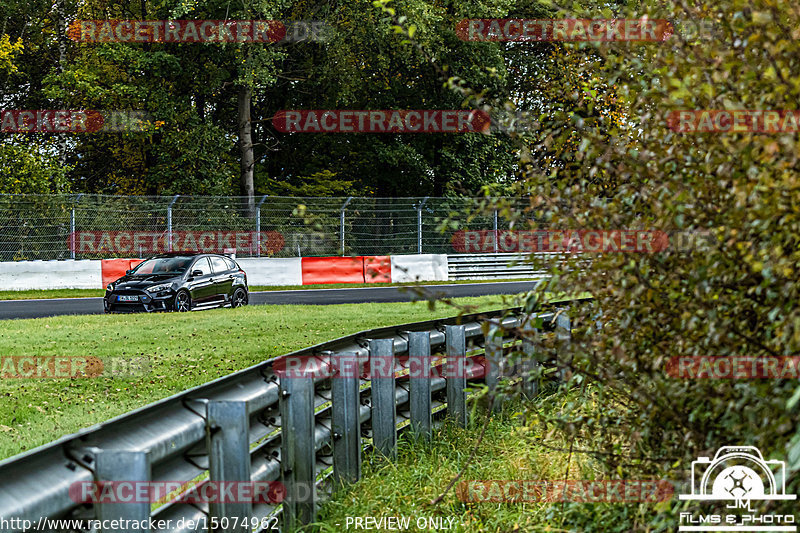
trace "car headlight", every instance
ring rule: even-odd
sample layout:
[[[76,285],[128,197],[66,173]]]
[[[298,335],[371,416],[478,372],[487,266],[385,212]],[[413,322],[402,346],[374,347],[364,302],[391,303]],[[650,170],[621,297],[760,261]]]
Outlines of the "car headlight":
[[[107,285],[106,290],[109,291],[113,291],[114,287],[114,285],[115,284],[111,283]]]
[[[172,286],[172,284],[160,284],[162,285],[158,285],[145,289],[147,292],[154,293],[171,290]]]

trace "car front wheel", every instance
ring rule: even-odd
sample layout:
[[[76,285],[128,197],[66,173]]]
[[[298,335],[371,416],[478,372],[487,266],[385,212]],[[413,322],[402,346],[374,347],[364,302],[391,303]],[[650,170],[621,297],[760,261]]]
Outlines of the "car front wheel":
[[[241,288],[237,288],[234,294],[231,301],[231,307],[234,308],[241,307],[247,305],[248,301],[248,296],[246,291]]]
[[[187,291],[179,291],[176,295],[174,300],[173,309],[178,312],[186,312],[191,310],[191,297]]]

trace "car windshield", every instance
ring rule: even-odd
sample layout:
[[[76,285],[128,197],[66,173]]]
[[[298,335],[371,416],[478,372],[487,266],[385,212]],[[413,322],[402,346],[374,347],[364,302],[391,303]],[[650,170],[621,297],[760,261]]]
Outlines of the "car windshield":
[[[183,273],[191,263],[193,257],[187,256],[177,256],[165,258],[154,258],[146,260],[136,267],[132,273],[136,275],[156,274],[177,273]]]

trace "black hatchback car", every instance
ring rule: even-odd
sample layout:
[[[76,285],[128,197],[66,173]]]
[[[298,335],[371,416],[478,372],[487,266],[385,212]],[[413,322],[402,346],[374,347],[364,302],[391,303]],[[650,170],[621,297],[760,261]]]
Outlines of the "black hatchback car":
[[[198,253],[176,253],[159,255],[146,260],[107,286],[104,301],[105,313],[128,312],[181,311],[227,306],[238,307],[248,304],[249,297],[246,274],[233,259],[218,254]]]

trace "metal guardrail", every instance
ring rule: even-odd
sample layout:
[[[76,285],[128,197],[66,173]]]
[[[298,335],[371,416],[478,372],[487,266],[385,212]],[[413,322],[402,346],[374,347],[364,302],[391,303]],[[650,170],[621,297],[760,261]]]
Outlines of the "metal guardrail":
[[[505,279],[530,278],[543,278],[550,275],[549,269],[554,263],[559,261],[558,256],[563,254],[531,254],[498,253],[494,254],[448,254],[448,279],[452,280]]]
[[[504,345],[502,331],[514,327],[555,329],[558,338],[569,338],[570,324],[567,313],[544,313],[535,317],[523,315],[518,308],[363,331],[270,360],[181,393],[0,463],[0,518],[37,523],[42,517],[76,519],[172,520],[172,524],[226,518],[262,519],[282,515],[284,532],[313,520],[320,497],[330,492],[334,482],[352,482],[360,477],[362,447],[369,445],[389,457],[396,455],[396,432],[408,426],[425,437],[431,436],[432,417],[447,409],[447,415],[463,426],[467,423],[467,380],[483,380],[491,389],[497,386]],[[194,504],[172,501],[155,506],[148,503],[77,504],[69,489],[80,483],[122,481],[186,483],[205,478],[215,482],[282,482],[287,492],[282,503],[236,503]],[[397,370],[417,364],[430,369],[431,353],[446,353],[447,363],[466,368],[467,358],[482,364],[468,365],[472,370],[449,377],[410,378],[407,373],[374,379],[280,378],[274,363],[286,357],[313,357],[330,364],[331,357],[350,358],[363,364],[374,356],[391,358]],[[536,349],[530,341],[522,341],[522,351],[531,355]],[[537,383],[527,382],[524,390],[535,394]],[[243,531],[226,525],[216,532]],[[13,526],[2,531],[17,532],[24,529]],[[199,529],[173,529],[169,531],[182,533]],[[302,496],[301,487],[312,487]],[[105,529],[121,533],[128,529]]]

